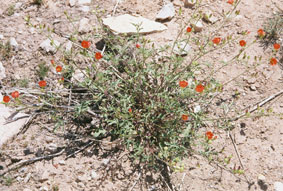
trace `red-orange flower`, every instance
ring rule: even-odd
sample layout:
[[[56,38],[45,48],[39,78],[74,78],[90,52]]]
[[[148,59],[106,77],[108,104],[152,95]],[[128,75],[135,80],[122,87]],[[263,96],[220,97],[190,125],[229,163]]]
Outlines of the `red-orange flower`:
[[[42,80],[38,82],[39,86],[41,87],[45,87],[47,85],[46,81]]]
[[[54,65],[55,65],[55,61],[53,60],[51,60],[51,64]]]
[[[206,88],[201,84],[198,84],[195,89],[196,91],[200,93],[204,91],[203,90]]]
[[[240,41],[239,42],[240,46],[244,47],[246,45],[246,41],[242,40]]]
[[[276,43],[273,45],[275,50],[279,50],[280,48],[280,44]]]
[[[16,99],[17,98],[19,97],[19,92],[17,91],[15,91],[11,93],[11,96]]]
[[[180,81],[179,84],[180,87],[184,88],[188,86],[188,82],[186,81]]]
[[[136,44],[136,48],[140,48],[140,44]]]
[[[261,37],[265,36],[265,33],[263,29],[259,29],[257,32],[259,34],[257,35]]]
[[[85,40],[81,42],[81,46],[84,48],[89,48],[91,44],[91,42],[89,41],[85,41]]]
[[[215,37],[212,41],[213,43],[217,45],[221,42],[221,38],[219,37]]]
[[[226,2],[232,5],[234,2],[234,0],[229,0]]]
[[[61,72],[62,70],[62,66],[57,66],[56,69],[57,72]]]
[[[3,102],[6,103],[8,103],[10,101],[10,97],[8,96],[4,96],[3,98]]]
[[[276,66],[277,62],[276,58],[271,58],[270,61],[270,65],[274,66],[275,64]]]
[[[188,119],[188,115],[183,114],[182,117],[183,122],[184,121],[187,121]]]
[[[188,32],[188,33],[192,31],[192,28],[191,27],[187,27],[186,31]]]
[[[132,113],[132,109],[130,107],[128,110],[129,113]]]
[[[98,60],[104,57],[102,55],[100,52],[96,52],[95,54],[95,58]]]
[[[208,131],[207,133],[206,131],[206,136],[208,140],[211,140],[213,138],[214,134],[210,131]]]

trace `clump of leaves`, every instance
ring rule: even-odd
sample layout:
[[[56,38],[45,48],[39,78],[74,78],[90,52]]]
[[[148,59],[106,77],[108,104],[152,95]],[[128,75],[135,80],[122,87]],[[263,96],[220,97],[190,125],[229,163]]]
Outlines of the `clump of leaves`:
[[[268,45],[275,43],[279,38],[279,37],[283,36],[283,11],[280,11],[275,14],[270,18],[268,19],[264,25],[264,29],[266,33],[266,34],[263,40],[264,40],[264,43]]]
[[[12,16],[15,12],[15,5],[11,5],[6,9],[5,14],[8,16]]]
[[[12,57],[12,48],[9,42],[3,43],[0,42],[0,53],[1,57],[5,60],[7,60]]]
[[[49,68],[46,64],[45,62],[41,63],[37,66],[39,67],[37,71],[37,74],[42,81],[47,75],[49,70]]]

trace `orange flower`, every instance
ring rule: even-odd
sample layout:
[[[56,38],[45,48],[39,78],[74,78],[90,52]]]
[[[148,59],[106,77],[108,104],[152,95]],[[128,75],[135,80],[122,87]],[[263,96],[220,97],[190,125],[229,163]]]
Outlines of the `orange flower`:
[[[129,113],[132,113],[132,109],[130,107],[128,110]]]
[[[246,41],[242,40],[240,41],[239,42],[240,46],[244,47],[246,45]]]
[[[257,35],[261,37],[265,36],[265,33],[263,29],[259,29],[257,32],[259,34]]]
[[[10,101],[10,97],[8,96],[4,96],[3,98],[3,102],[6,103],[8,103]]]
[[[232,5],[234,2],[234,0],[229,0],[226,2]]]
[[[57,66],[56,69],[57,72],[61,72],[62,70],[62,66]]]
[[[213,137],[214,136],[212,132],[211,131],[207,131],[209,132],[206,132],[206,136],[208,140],[211,140]]]
[[[184,88],[188,86],[188,82],[186,81],[180,81],[179,84],[180,87]]]
[[[188,115],[183,114],[182,117],[183,122],[184,121],[187,121],[188,119]]]
[[[19,92],[17,91],[15,91],[11,93],[11,96],[16,99],[17,98],[19,97]]]
[[[279,50],[280,48],[280,44],[276,43],[273,45],[275,50]]]
[[[95,54],[95,58],[98,60],[104,57],[102,55],[100,52],[96,52]]]
[[[203,90],[206,88],[201,84],[198,84],[195,89],[196,91],[200,93],[204,91]]]
[[[91,44],[90,41],[85,41],[85,40],[81,42],[81,46],[84,48],[89,48]]]
[[[188,33],[192,31],[192,28],[191,27],[187,27],[186,31],[188,32]]]
[[[140,44],[136,44],[136,48],[140,48]]]
[[[55,65],[55,61],[53,60],[51,60],[51,64],[54,65]]]
[[[275,64],[276,66],[277,62],[276,58],[271,58],[270,61],[270,65],[274,66]]]
[[[44,87],[47,85],[46,81],[42,80],[38,82],[39,86],[43,88]]]
[[[221,39],[220,37],[216,37],[211,41],[215,44],[218,45],[220,43]]]
[[[63,77],[59,80],[64,81],[64,77]]]

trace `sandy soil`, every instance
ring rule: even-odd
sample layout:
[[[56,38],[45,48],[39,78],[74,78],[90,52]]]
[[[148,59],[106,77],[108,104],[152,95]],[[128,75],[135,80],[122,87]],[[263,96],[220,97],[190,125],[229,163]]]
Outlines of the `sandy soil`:
[[[241,166],[234,147],[235,145],[244,168],[244,175],[235,175],[198,155],[194,155],[184,161],[185,172],[172,174],[173,183],[180,186],[185,190],[203,191],[208,190],[230,191],[255,190],[272,191],[274,182],[283,182],[283,123],[282,116],[272,115],[268,116],[236,120],[231,135],[234,139],[234,145],[226,130],[217,128],[211,130],[219,137],[213,144],[217,150],[225,149],[219,158],[232,156],[228,169]],[[86,149],[83,153],[66,160],[62,155],[51,160],[40,161],[17,170],[8,175],[15,178],[10,186],[5,185],[6,181],[0,182],[0,191],[41,190],[45,187],[49,190],[56,190],[57,185],[60,191],[83,190],[130,190],[138,177],[138,173],[132,174],[126,157],[121,157],[123,153],[106,154],[109,148],[105,147],[100,150],[91,147]],[[3,41],[7,41],[11,37],[15,37],[19,45],[18,49],[9,60],[2,60],[7,77],[1,84],[12,84],[21,78],[29,79],[31,86],[38,81],[35,70],[36,66],[43,61],[48,62],[59,55],[47,55],[39,50],[39,44],[46,39],[48,31],[37,29],[33,31],[26,23],[25,17],[30,15],[30,22],[34,25],[44,24],[64,34],[71,34],[74,26],[70,25],[64,14],[65,10],[77,21],[84,17],[89,18],[94,26],[98,23],[94,14],[81,12],[79,6],[70,7],[67,1],[46,1],[43,6],[32,5],[29,0],[0,0],[0,34],[4,35]],[[241,111],[282,90],[283,84],[283,72],[279,65],[272,66],[268,64],[270,58],[272,47],[266,49],[256,42],[249,48],[247,53],[252,59],[255,55],[260,56],[267,63],[254,67],[255,62],[251,60],[247,62],[249,70],[223,88],[224,94],[216,101],[223,100],[223,104],[229,104],[233,102],[236,111]],[[60,129],[55,134],[51,130],[53,126],[38,118],[25,133],[8,142],[0,151],[0,166],[6,166],[12,159],[22,158],[29,159],[51,144],[59,146],[67,145],[72,141],[64,136],[64,130]],[[283,0],[264,1],[260,0],[249,0],[241,2],[238,8],[240,15],[231,19],[229,23],[223,26],[218,35],[225,36],[239,32],[247,30],[251,33],[244,37],[247,43],[251,43],[258,30],[277,8],[275,4],[283,9]],[[116,15],[126,13],[137,14],[153,20],[164,3],[160,0],[125,0],[117,7]],[[172,0],[177,11],[180,7],[184,11],[183,16],[176,16],[170,21],[163,23],[169,27],[167,31],[146,36],[157,44],[172,43],[177,35],[181,21],[186,21],[192,13],[192,9],[184,8],[182,0]],[[226,66],[215,74],[215,78],[224,83],[244,72],[247,67],[242,64],[236,63]],[[215,68],[219,68],[221,61],[230,59],[240,48],[237,43],[215,52],[212,57],[202,59],[212,63]],[[206,0],[203,8],[213,10],[219,17],[223,9],[227,11],[232,7],[223,0]],[[94,9],[98,5],[105,10],[104,15],[111,14],[116,3],[111,0],[100,1],[93,0],[89,8]],[[283,96],[273,100],[264,106],[266,110],[270,108],[276,113],[283,113]],[[147,180],[142,187],[139,181],[133,190],[145,190],[145,187],[157,190],[165,190],[153,181]],[[6,15],[7,8],[16,3],[22,3],[11,16]],[[215,28],[205,23],[205,28],[201,35],[205,35]],[[63,44],[65,39],[56,34],[52,36]],[[207,76],[205,66],[198,77]],[[237,90],[241,94],[237,100],[232,98]],[[85,139],[73,146],[86,145]],[[257,180],[260,175],[266,177],[263,182]],[[24,154],[28,148],[33,154]],[[210,107],[217,108],[215,104]],[[247,180],[253,184],[248,185]]]

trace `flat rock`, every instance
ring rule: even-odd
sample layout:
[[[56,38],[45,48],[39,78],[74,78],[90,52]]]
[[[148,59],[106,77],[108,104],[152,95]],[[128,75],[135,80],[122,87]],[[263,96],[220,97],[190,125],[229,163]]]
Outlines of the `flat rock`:
[[[81,5],[90,4],[91,2],[91,0],[78,0],[78,4]]]
[[[57,150],[57,145],[53,143],[52,143],[48,144],[48,145],[46,149],[47,151],[51,153],[55,153]]]
[[[84,18],[80,20],[79,25],[79,30],[78,28],[79,33],[86,33],[91,31],[91,25],[88,23],[90,22],[89,19],[85,18]]]
[[[209,11],[205,11],[203,14],[203,20],[209,23],[216,23],[219,19],[215,16],[214,15],[212,11],[208,10]]]
[[[54,54],[55,52],[56,54],[57,49],[60,45],[61,44],[57,41],[55,40],[54,39],[52,44],[52,41],[49,39],[44,40],[40,45],[40,48],[44,50],[45,52],[49,53],[49,52]]]
[[[6,120],[13,112],[13,111],[4,105],[2,104],[0,104],[0,143],[0,147],[8,140],[18,133],[23,125],[24,125],[27,119],[28,118],[23,118],[7,124],[5,124]],[[20,113],[13,117],[15,118],[25,116],[26,116],[26,114]],[[2,102],[3,98],[3,97],[0,92],[0,99]]]
[[[9,44],[14,48],[18,48],[18,44],[15,38],[13,37],[12,36],[9,40]]]
[[[75,6],[76,2],[76,0],[69,0],[69,4],[71,7]]]
[[[81,6],[79,9],[80,11],[85,12],[86,12],[86,13],[90,11],[90,7],[88,6]]]
[[[187,9],[187,7],[191,8],[195,6],[196,2],[196,0],[186,0],[184,1],[184,5]]]
[[[274,191],[283,191],[283,183],[281,182],[274,182]]]
[[[65,51],[67,52],[71,52],[72,48],[72,43],[73,42],[69,41],[65,44]]]
[[[1,61],[0,64],[0,81],[5,78],[6,78],[5,69]],[[2,99],[1,100],[2,102]]]
[[[124,14],[116,17],[111,17],[102,19],[104,25],[108,27],[113,33],[118,34],[134,34],[138,33],[137,28],[139,25],[140,29],[139,33],[143,34],[147,34],[157,32],[161,32],[167,29],[168,28],[164,25],[160,23],[153,21],[150,20],[140,16],[133,16],[128,14]]]
[[[161,20],[172,19],[174,17],[175,13],[175,9],[173,3],[169,3],[169,4],[164,5],[162,9],[159,12],[156,17],[157,20]]]
[[[193,24],[191,24],[194,29],[195,32],[201,32],[203,29],[203,25],[201,21],[199,21]]]
[[[185,42],[179,42],[181,43],[177,43],[174,48],[173,51],[174,53],[178,55],[183,56],[187,55],[190,50],[191,50],[191,46]]]

